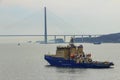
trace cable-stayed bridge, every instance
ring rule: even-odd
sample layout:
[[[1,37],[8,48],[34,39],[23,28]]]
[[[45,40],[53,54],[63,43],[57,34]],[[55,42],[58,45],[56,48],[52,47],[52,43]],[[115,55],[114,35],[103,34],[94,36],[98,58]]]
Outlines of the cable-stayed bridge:
[[[63,34],[63,35],[49,35],[49,34],[47,34],[47,12],[46,12],[46,7],[44,7],[44,26],[41,27],[44,27],[44,35],[0,35],[0,37],[22,37],[22,36],[25,36],[25,37],[40,37],[40,39],[43,38],[44,43],[48,43],[49,42],[49,37],[52,37],[52,40],[55,40],[56,43],[56,40],[62,39],[64,42],[68,42],[68,39],[70,39],[72,36],[74,38],[78,37],[82,39],[82,42],[84,42],[84,38],[88,37],[87,38],[97,37],[101,35],[80,35],[78,34],[78,35],[65,35]],[[17,22],[15,24],[10,25],[10,26],[14,26],[15,25],[15,26],[18,26],[22,24],[21,21],[23,21],[23,22],[29,19],[31,16],[29,16],[20,21],[20,22]],[[32,16],[34,16],[33,14]],[[64,20],[63,21],[64,22]],[[9,26],[9,25],[8,26]]]
[[[102,35],[96,35],[98,34],[94,35],[47,35],[46,38],[47,36],[47,41],[45,42],[45,37],[44,39],[45,35],[0,35],[0,37],[39,37],[39,41],[41,41],[42,43],[50,43],[48,42],[53,41],[53,43],[68,43],[71,38],[71,37],[76,38],[81,38],[83,43],[85,38],[89,38],[89,39],[101,36]]]

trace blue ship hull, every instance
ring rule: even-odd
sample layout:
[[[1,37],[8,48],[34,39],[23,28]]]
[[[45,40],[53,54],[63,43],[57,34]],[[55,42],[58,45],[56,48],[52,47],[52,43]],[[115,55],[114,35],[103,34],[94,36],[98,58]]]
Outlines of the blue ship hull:
[[[93,62],[95,61],[88,63],[76,63],[76,61],[72,60],[65,60],[64,58],[49,56],[51,55],[45,55],[44,59],[45,57],[45,61],[46,59],[50,65],[53,66],[60,67],[64,67],[77,68],[110,68],[110,66],[115,65],[111,62],[107,63],[101,62]]]

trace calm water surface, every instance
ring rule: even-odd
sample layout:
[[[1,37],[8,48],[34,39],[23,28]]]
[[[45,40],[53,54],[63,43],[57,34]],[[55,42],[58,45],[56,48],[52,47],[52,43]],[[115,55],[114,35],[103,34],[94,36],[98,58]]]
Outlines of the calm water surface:
[[[48,64],[44,59],[44,54],[54,54],[56,49],[56,45],[54,44],[50,44],[46,45],[33,43],[21,43],[19,47],[17,44],[18,43],[1,43],[0,46],[0,80],[120,80],[120,76],[119,78],[120,72],[120,44],[103,44],[99,45],[87,44],[83,44],[85,53],[91,53],[94,60],[107,61],[113,61],[115,65],[114,68],[106,69],[82,69],[76,68],[78,69],[66,68],[59,68],[47,66]]]

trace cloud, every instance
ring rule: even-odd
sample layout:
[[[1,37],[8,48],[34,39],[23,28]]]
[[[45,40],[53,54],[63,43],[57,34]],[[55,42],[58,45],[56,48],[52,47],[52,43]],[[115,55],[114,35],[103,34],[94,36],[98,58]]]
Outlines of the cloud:
[[[23,28],[26,34],[31,33],[39,33],[39,29],[40,30],[43,30],[43,23],[41,27],[40,25],[35,25],[36,24],[41,24],[40,21],[40,20],[36,19],[37,16],[43,16],[43,14],[42,15],[39,13],[44,13],[43,12],[43,6],[47,6],[48,25],[48,29],[49,29],[48,33],[53,34],[57,34],[63,33],[67,34],[79,33],[77,34],[86,33],[108,33],[112,32],[119,31],[118,28],[120,26],[119,22],[120,16],[120,1],[118,0],[56,0],[58,1],[54,0],[2,0],[0,6],[2,7],[2,11],[0,7],[0,11],[1,22],[0,26],[1,26],[7,23],[14,23],[15,21],[19,21],[19,19],[32,13],[36,13],[37,11],[39,12],[36,16],[36,17],[30,17],[31,21],[20,24],[14,25],[19,27],[11,28],[11,30],[8,29],[9,34],[10,33],[15,30],[16,32],[13,33],[20,33]],[[34,29],[34,25],[36,26],[37,26],[36,29]],[[30,26],[31,27],[26,27],[26,26]],[[32,22],[35,24],[31,24]],[[36,30],[37,32],[33,32]],[[28,31],[26,30],[31,29]],[[104,28],[105,30],[102,29]],[[39,22],[37,22],[38,20]],[[3,29],[5,29],[4,27]],[[55,30],[56,28],[56,32]],[[42,18],[43,20],[43,17]],[[11,22],[12,21],[14,22]]]
[[[16,6],[25,7],[23,8],[33,9],[37,8],[37,9],[41,7],[42,5],[42,1],[40,0],[3,0],[2,2],[1,0],[1,5],[4,7],[9,7],[13,6],[12,7]]]

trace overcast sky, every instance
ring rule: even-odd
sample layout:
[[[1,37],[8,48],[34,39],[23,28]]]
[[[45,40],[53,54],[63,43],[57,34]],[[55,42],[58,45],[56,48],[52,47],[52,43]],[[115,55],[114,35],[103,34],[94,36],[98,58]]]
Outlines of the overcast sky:
[[[0,0],[0,35],[9,34],[15,34],[13,35],[22,34],[44,34],[44,26],[43,9],[45,5],[47,8],[47,15],[48,21],[47,19],[48,25],[48,34],[104,34],[115,33],[120,32],[120,0]]]

